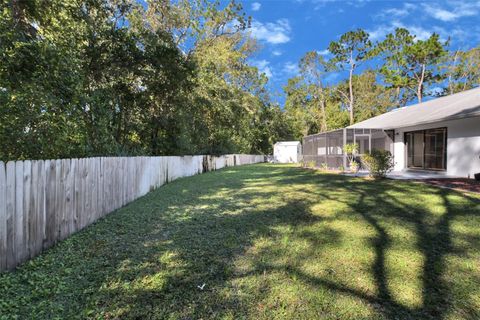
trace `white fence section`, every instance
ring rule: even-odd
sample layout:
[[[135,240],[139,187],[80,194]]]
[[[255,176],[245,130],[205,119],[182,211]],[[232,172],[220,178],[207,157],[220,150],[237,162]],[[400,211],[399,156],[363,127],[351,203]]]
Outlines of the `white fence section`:
[[[12,269],[21,263],[37,255],[43,250],[94,222],[98,219],[172,180],[226,167],[264,162],[264,155],[225,155],[223,156],[194,156],[136,157],[111,157],[53,160],[21,161],[0,162],[0,271]]]

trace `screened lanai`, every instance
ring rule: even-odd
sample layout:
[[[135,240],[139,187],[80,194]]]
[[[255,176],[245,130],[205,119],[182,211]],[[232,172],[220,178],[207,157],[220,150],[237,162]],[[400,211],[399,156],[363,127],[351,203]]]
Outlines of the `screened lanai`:
[[[393,149],[394,135],[393,130],[369,129],[352,129],[345,128],[336,130],[307,136],[303,138],[303,155],[304,163],[315,163],[315,166],[319,167],[325,164],[330,168],[348,167],[347,155],[343,151],[344,144],[356,143],[358,146],[358,153],[356,156],[361,159],[362,155],[373,149],[389,150],[393,154]]]

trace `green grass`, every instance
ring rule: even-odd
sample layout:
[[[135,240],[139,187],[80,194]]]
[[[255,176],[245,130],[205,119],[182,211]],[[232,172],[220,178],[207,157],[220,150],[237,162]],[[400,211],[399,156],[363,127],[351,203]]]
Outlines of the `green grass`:
[[[57,318],[134,319],[242,319],[480,319],[480,198],[416,183],[393,181],[371,181],[291,167],[262,164],[231,168],[175,181],[130,204],[64,241],[14,272],[0,275],[0,318],[41,319]]]

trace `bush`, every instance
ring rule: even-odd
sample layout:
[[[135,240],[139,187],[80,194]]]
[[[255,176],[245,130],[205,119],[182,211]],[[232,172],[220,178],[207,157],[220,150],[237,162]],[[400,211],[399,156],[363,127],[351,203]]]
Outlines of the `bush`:
[[[376,178],[381,178],[385,177],[388,172],[392,171],[394,163],[393,161],[393,157],[389,151],[383,150],[379,150],[373,149],[372,151],[362,157],[362,160],[366,167],[368,168],[370,176]]]
[[[351,161],[350,161],[349,165],[350,171],[355,172],[353,173],[357,173],[359,170],[359,166],[360,168],[359,162],[355,161],[357,160],[353,160]]]
[[[314,161],[308,161],[307,163],[307,167],[311,168],[315,168],[316,164],[316,162]]]
[[[348,163],[350,163],[355,160],[354,159],[355,156],[358,152],[358,148],[359,150],[358,144],[351,143],[349,144],[345,144],[343,147],[343,151],[347,156]]]

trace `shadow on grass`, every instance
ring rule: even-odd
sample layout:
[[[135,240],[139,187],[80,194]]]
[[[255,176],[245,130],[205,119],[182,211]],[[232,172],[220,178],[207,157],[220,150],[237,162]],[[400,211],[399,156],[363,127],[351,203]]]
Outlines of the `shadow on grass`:
[[[58,245],[13,273],[0,276],[1,298],[0,313],[27,319],[33,315],[43,318],[128,318],[132,319],[191,318],[233,318],[254,316],[251,311],[271,294],[268,281],[257,284],[256,301],[251,301],[232,280],[273,271],[281,271],[317,289],[323,288],[359,299],[371,305],[385,318],[422,318],[441,319],[447,316],[456,301],[443,277],[446,255],[456,253],[451,238],[451,223],[454,218],[472,215],[478,216],[480,210],[475,199],[465,199],[462,205],[452,203],[448,197],[457,193],[428,187],[425,191],[440,196],[445,213],[432,220],[428,203],[415,205],[392,196],[392,192],[405,193],[420,192],[423,186],[388,181],[372,182],[335,175],[323,175],[297,168],[261,165],[234,168],[176,181],[140,199]],[[279,259],[283,253],[280,241],[286,236],[278,228],[297,229],[294,237],[307,243],[307,249],[291,257],[297,260],[306,259],[325,245],[340,245],[343,234],[321,222],[333,221],[343,215],[362,219],[375,230],[376,236],[369,242],[375,256],[370,271],[377,290],[374,295],[329,279],[309,274],[292,263],[275,264],[260,252],[251,269],[244,274],[236,270],[235,262],[261,238],[276,239],[275,248],[267,248]],[[420,307],[405,306],[397,301],[389,286],[385,255],[393,242],[384,221],[398,219],[415,230],[418,251],[424,256],[422,275],[422,303]],[[322,217],[312,213],[312,206],[325,201],[342,202],[350,211]],[[478,310],[465,308],[462,312],[465,318],[479,317]],[[311,232],[301,227],[320,224],[321,228]],[[293,196],[283,190],[288,186],[296,191]]]
[[[407,318],[443,319],[447,317],[455,302],[455,297],[451,293],[451,283],[447,283],[444,278],[444,273],[446,266],[445,257],[451,254],[464,254],[452,245],[451,224],[454,219],[468,216],[479,217],[479,199],[453,191],[428,187],[424,187],[420,184],[416,186],[417,192],[437,194],[442,200],[442,205],[445,211],[434,223],[432,220],[429,204],[414,206],[410,205],[406,202],[390,196],[388,192],[412,193],[411,184],[392,181],[379,181],[368,182],[362,179],[351,179],[340,176],[330,175],[321,192],[313,193],[310,197],[321,196],[331,200],[342,202],[349,206],[353,212],[361,216],[376,232],[377,236],[370,241],[375,253],[375,258],[371,271],[376,283],[377,292],[375,296],[368,295],[352,288],[345,287],[324,279],[313,277],[298,270],[289,270],[308,283],[312,283],[354,296],[369,302],[382,305],[379,309],[385,317],[390,319]],[[422,305],[418,308],[407,307],[397,302],[388,285],[388,272],[385,261],[385,255],[391,243],[391,238],[381,222],[390,218],[395,218],[413,226],[416,231],[418,251],[422,253],[424,260],[422,274]],[[299,174],[281,179],[279,183],[294,184],[314,184],[321,185],[325,176],[319,177],[307,171]],[[475,319],[480,318],[480,311],[471,306],[466,305],[461,313],[464,318]],[[329,194],[340,189],[348,189],[353,199],[343,199],[336,197],[330,197]],[[460,206],[451,203],[449,199],[451,194],[466,199],[466,205]],[[477,242],[478,236],[474,235],[463,239],[473,244]],[[479,292],[471,292],[467,295],[474,296]],[[390,208],[386,212],[378,209]]]
[[[391,191],[403,193],[412,192],[411,186],[404,183],[398,184],[394,181],[382,181],[379,188],[375,182],[349,184],[348,189],[354,194],[358,195],[356,201],[346,203],[376,230],[377,236],[370,242],[375,252],[375,259],[372,270],[379,294],[375,297],[382,301],[382,310],[385,316],[390,319],[398,319],[399,315],[403,318],[444,319],[451,310],[454,298],[451,294],[451,287],[446,282],[443,276],[446,265],[445,259],[447,255],[457,253],[452,244],[451,223],[456,218],[470,216],[479,216],[478,198],[468,198],[467,206],[458,206],[451,203],[448,195],[454,195],[465,198],[462,194],[442,189],[430,188],[417,185],[417,192],[434,194],[440,197],[445,212],[433,222],[431,215],[429,203],[413,206],[389,195]],[[385,255],[391,243],[391,239],[381,222],[391,217],[413,226],[416,230],[417,248],[424,258],[422,274],[422,305],[418,308],[408,308],[397,303],[394,299],[387,280],[387,269],[385,265]],[[480,315],[479,311],[468,307],[461,312],[464,318],[477,319]],[[387,212],[378,208],[390,207]],[[474,242],[476,237],[472,237],[467,241]],[[476,292],[471,292],[472,296]]]

